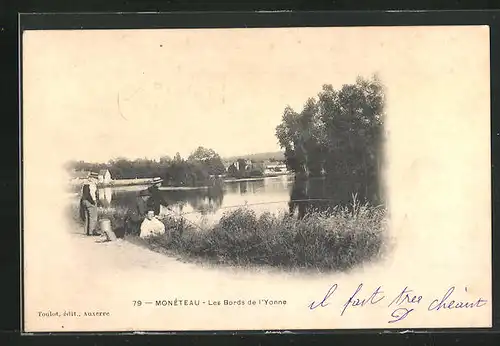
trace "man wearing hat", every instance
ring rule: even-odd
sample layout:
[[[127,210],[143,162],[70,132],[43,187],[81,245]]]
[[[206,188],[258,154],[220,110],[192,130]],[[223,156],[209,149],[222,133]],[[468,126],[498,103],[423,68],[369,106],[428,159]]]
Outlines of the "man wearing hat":
[[[163,197],[160,191],[159,190],[160,185],[161,187],[162,180],[160,180],[156,182],[152,186],[148,187],[147,191],[150,195],[150,197],[148,201],[148,207],[154,211],[155,216],[159,216],[161,211],[161,205],[168,209],[168,203]]]
[[[131,209],[126,222],[126,230],[128,234],[132,234],[139,235],[140,231],[140,226],[144,219],[146,218],[149,207],[148,202],[150,195],[149,191],[145,190],[141,190],[136,201],[135,207]]]

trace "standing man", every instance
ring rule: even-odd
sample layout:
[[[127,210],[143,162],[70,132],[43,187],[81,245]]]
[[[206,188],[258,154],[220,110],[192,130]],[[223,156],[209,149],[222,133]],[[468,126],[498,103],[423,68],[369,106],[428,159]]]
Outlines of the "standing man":
[[[98,179],[93,177],[92,176],[89,180],[89,184],[91,192],[91,195],[95,198],[96,206],[100,206],[100,202],[98,185]]]
[[[83,186],[88,185],[89,190],[91,190],[89,192],[92,198],[95,202],[96,207],[97,206],[99,198],[99,196],[97,184],[97,179],[93,178],[94,177],[89,177],[89,178],[85,180],[81,190],[80,193],[83,194]]]
[[[82,192],[80,202],[80,216],[85,224],[85,233],[89,236],[93,235],[97,235],[97,217],[98,219],[97,203],[94,197],[91,192],[90,185],[85,183],[82,188]]]

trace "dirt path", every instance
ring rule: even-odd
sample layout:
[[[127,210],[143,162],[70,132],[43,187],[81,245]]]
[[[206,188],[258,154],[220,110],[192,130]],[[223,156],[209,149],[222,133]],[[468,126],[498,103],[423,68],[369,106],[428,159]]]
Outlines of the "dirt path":
[[[230,280],[237,278],[251,278],[264,275],[279,275],[283,277],[295,277],[300,273],[283,273],[276,269],[270,268],[265,269],[259,268],[242,269],[227,266],[223,267],[183,261],[174,255],[170,255],[152,250],[143,245],[137,239],[120,240],[109,242],[101,242],[99,237],[90,237],[76,230],[70,234],[72,245],[81,257],[83,268],[90,270],[94,268],[101,268],[97,270],[93,270],[96,275],[104,274],[109,270],[129,276],[139,275],[146,277],[154,276],[155,277],[170,276],[174,273],[181,273],[189,275],[219,277],[223,276]]]
[[[208,267],[192,263],[184,263],[171,256],[157,253],[126,241],[103,243],[95,243],[96,238],[83,235],[83,228],[68,220],[64,212],[74,195],[68,194],[66,198],[48,192],[57,187],[47,183],[37,186],[36,194],[27,192],[27,200],[39,201],[40,196],[49,196],[43,203],[32,203],[24,208],[30,212],[24,219],[24,314],[26,328],[35,331],[122,331],[240,329],[306,329],[356,327],[387,328],[387,320],[390,313],[386,306],[380,305],[357,313],[353,311],[340,317],[340,311],[347,298],[363,283],[362,297],[367,298],[376,287],[383,286],[387,295],[395,296],[407,285],[427,299],[432,299],[445,292],[449,285],[467,286],[470,296],[485,294],[474,283],[486,283],[481,268],[488,267],[487,256],[467,256],[469,250],[477,254],[483,241],[473,241],[481,235],[475,233],[473,238],[466,231],[454,232],[451,239],[446,227],[425,228],[411,215],[391,221],[391,231],[397,242],[388,259],[382,262],[368,264],[348,273],[284,273],[277,270]],[[109,312],[109,318],[88,317],[42,318],[38,313],[47,311],[100,312]],[[427,327],[442,320],[442,314],[426,314],[424,306],[423,312],[399,327]],[[308,304],[321,300],[333,284],[338,284],[338,289],[330,299],[329,308],[311,311]],[[262,301],[267,300],[287,301],[286,305],[269,305],[243,306],[225,305],[223,301]],[[478,319],[463,313],[450,320],[459,321],[456,325],[475,326]],[[185,306],[184,301],[199,301],[200,306]],[[169,306],[156,305],[157,301],[178,302]],[[140,307],[133,303],[139,301],[144,302]]]
[[[426,262],[425,256],[418,258],[412,255],[411,242],[400,241],[391,258],[384,262],[369,264],[347,273],[285,273],[277,270],[216,267],[182,262],[171,256],[156,252],[125,240],[97,244],[97,238],[84,235],[83,229],[72,224],[59,232],[33,234],[28,245],[28,250],[32,257],[27,266],[28,277],[27,311],[31,311],[27,325],[31,324],[39,330],[111,331],[116,330],[160,330],[261,329],[332,328],[335,324],[358,325],[364,317],[371,327],[387,327],[387,308],[382,306],[370,310],[370,314],[350,314],[340,317],[340,310],[347,297],[354,292],[360,283],[365,284],[364,293],[369,295],[376,286],[385,285],[393,294],[406,285],[418,287],[427,279],[425,267],[415,266],[415,261]],[[35,316],[35,312],[48,310],[107,311],[112,316],[104,320],[67,318],[59,320],[41,320]],[[331,299],[332,309],[324,309],[313,314],[308,307],[311,302],[320,300],[334,283],[340,288]],[[260,306],[245,306],[225,305],[224,301],[262,301]],[[286,301],[286,306],[276,305],[272,306],[262,303],[266,300]],[[163,306],[155,302],[176,302],[181,305]],[[199,307],[184,305],[191,301],[200,303]],[[438,286],[440,278],[433,277],[433,281]],[[135,305],[141,300],[141,306]],[[425,294],[425,289],[418,293]]]
[[[248,269],[212,266],[181,262],[177,258],[159,253],[125,240],[102,243],[95,242],[99,238],[84,236],[82,227],[70,221],[62,228],[60,223],[55,222],[44,229],[30,224],[31,233],[25,247],[29,257],[26,267],[29,277],[27,281],[27,311],[31,311],[29,322],[38,329],[55,330],[172,330],[195,329],[282,329],[331,327],[332,318],[339,318],[336,311],[309,314],[308,304],[321,298],[334,283],[339,284],[338,301],[332,301],[332,305],[342,306],[341,300],[353,293],[361,282],[370,288],[393,280],[396,273],[398,278],[409,284],[415,280],[417,273],[405,270],[404,263],[392,261],[370,264],[347,273],[285,273],[275,269]],[[33,314],[47,309],[65,311],[107,311],[112,315],[101,323],[95,319],[83,319],[67,318],[57,324],[52,320],[41,320]],[[269,306],[264,303],[257,307],[243,307],[224,305],[224,301],[262,301],[266,300],[287,301],[287,306]],[[174,302],[197,301],[207,306],[198,307],[186,306],[157,306],[156,301]],[[400,242],[405,253],[409,254],[410,249],[405,242]],[[348,324],[351,317],[347,316],[341,321]],[[378,321],[385,326],[386,315]],[[208,305],[210,301],[220,305]],[[141,301],[141,306],[136,306],[137,301]],[[331,318],[323,314],[333,314]]]
[[[112,242],[100,242],[100,237],[89,237],[85,235],[73,233],[71,236],[74,246],[82,256],[86,258],[84,261],[84,267],[90,270],[93,268],[101,268],[93,271],[98,275],[105,274],[108,270],[128,276],[150,276],[161,277],[173,272],[180,272],[198,274],[206,271],[207,269],[191,263],[185,263],[172,256],[153,251],[133,241],[119,239]]]

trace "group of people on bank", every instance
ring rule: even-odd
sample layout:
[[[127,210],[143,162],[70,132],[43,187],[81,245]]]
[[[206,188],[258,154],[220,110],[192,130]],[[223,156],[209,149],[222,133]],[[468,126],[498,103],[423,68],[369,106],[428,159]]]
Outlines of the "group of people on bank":
[[[140,191],[137,197],[135,205],[129,209],[125,217],[123,227],[112,230],[99,229],[98,220],[98,207],[99,195],[96,181],[90,180],[83,184],[80,201],[80,217],[84,223],[85,234],[89,236],[98,235],[105,237],[108,241],[112,238],[123,238],[125,234],[140,236],[142,238],[147,238],[153,235],[160,235],[165,233],[165,226],[161,220],[163,217],[162,206],[168,209],[168,204],[159,191],[160,182],[145,189]],[[106,232],[114,232],[111,238]]]

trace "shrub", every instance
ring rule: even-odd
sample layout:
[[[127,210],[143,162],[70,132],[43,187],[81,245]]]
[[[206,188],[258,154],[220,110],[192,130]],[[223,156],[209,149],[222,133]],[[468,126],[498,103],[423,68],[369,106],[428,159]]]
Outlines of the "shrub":
[[[363,262],[377,259],[383,252],[386,241],[385,209],[380,207],[371,207],[367,205],[360,205],[355,201],[351,207],[337,208],[329,212],[318,212],[309,214],[303,219],[297,219],[284,213],[277,216],[267,212],[258,217],[253,210],[242,208],[224,214],[216,225],[206,230],[201,230],[189,224],[169,219],[165,220],[167,235],[151,239],[150,243],[161,244],[165,248],[189,258],[205,259],[215,263],[242,266],[263,264],[276,267],[289,268],[311,268],[327,270],[347,270]]]

